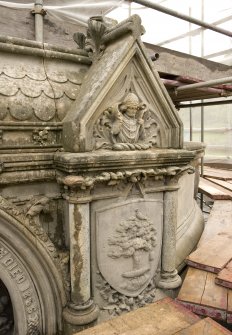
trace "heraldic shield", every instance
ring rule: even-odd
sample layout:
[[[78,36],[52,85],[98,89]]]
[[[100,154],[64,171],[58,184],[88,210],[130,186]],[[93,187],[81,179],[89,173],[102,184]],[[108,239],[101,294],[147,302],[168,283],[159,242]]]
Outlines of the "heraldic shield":
[[[155,275],[160,260],[162,240],[163,210],[163,202],[159,200],[142,200],[132,200],[107,207],[96,212],[97,261],[100,272],[105,279],[114,289],[123,294],[130,297],[134,297],[140,294],[147,286]]]

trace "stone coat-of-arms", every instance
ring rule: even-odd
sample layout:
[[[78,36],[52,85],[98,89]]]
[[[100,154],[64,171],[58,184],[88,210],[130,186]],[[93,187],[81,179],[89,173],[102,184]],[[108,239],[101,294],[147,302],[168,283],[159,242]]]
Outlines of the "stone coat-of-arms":
[[[161,244],[162,239],[161,235],[162,227],[162,207],[160,201],[148,200],[133,200],[135,201],[125,203],[111,207],[97,213],[97,257],[99,269],[106,281],[117,291],[127,296],[135,297],[143,291],[149,283],[153,277],[157,269],[160,256]]]

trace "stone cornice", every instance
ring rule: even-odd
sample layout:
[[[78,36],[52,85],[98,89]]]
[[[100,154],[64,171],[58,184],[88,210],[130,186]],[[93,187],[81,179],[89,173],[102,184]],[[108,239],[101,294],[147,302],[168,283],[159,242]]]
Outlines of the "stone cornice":
[[[145,152],[122,152],[102,151],[87,153],[66,153],[62,152],[54,154],[54,163],[57,169],[65,173],[74,174],[90,172],[103,171],[107,170],[112,171],[130,169],[136,168],[137,169],[141,168],[142,169],[158,167],[162,167],[183,166],[188,164],[195,158],[195,151],[168,149],[155,149],[153,150],[149,150]]]

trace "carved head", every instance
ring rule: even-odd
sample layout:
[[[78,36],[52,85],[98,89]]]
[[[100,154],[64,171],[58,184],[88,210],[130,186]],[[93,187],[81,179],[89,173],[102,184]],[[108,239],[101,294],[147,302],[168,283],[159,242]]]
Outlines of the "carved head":
[[[139,109],[140,103],[139,104],[139,99],[136,94],[129,92],[131,93],[128,93],[124,100],[122,105],[121,107],[122,111],[126,113],[129,117],[135,117],[136,114]]]

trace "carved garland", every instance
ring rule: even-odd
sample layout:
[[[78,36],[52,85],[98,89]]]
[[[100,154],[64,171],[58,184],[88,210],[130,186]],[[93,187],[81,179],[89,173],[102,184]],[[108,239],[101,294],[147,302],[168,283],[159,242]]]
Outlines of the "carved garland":
[[[60,178],[59,181],[65,185],[71,187],[78,187],[82,189],[93,188],[96,183],[103,182],[107,182],[108,186],[117,185],[121,181],[125,181],[134,183],[145,180],[149,177],[155,177],[156,180],[162,179],[166,176],[176,176],[181,174],[185,172],[190,173],[194,173],[195,169],[192,166],[188,165],[183,167],[177,167],[141,169],[130,170],[114,172],[104,172],[99,175],[90,177],[80,176],[75,176],[71,175],[64,178]]]

